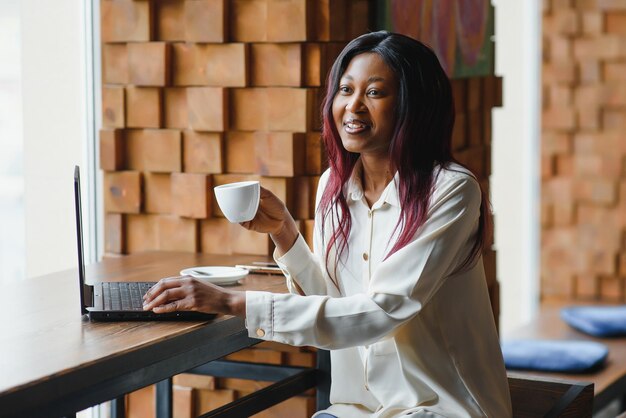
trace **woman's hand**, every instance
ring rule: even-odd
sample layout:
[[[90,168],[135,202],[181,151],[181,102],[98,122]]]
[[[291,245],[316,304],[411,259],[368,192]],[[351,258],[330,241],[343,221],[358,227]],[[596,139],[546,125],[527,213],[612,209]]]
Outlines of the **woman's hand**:
[[[259,207],[253,220],[241,223],[244,228],[262,233],[269,233],[277,248],[279,255],[286,253],[295,242],[298,236],[298,232],[297,227],[293,218],[282,201],[271,192],[261,186]]]
[[[158,314],[177,311],[195,311],[209,313],[221,313],[245,317],[245,292],[228,290],[218,286],[198,280],[189,276],[163,278],[144,295],[143,310],[151,310]]]

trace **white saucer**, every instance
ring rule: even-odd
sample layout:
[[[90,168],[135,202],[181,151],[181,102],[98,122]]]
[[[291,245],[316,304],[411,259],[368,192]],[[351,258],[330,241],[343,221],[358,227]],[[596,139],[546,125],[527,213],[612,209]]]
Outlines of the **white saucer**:
[[[249,274],[248,270],[240,268],[223,266],[199,266],[180,270],[180,275],[186,275],[218,285],[227,285],[236,284],[238,280]],[[201,273],[209,273],[206,275]]]

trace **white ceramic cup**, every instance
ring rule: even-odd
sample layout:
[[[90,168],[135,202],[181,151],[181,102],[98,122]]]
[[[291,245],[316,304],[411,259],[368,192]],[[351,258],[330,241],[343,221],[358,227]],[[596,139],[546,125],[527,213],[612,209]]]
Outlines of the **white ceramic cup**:
[[[232,223],[237,223],[249,221],[253,219],[258,209],[260,198],[260,185],[258,181],[245,181],[215,186],[214,191],[219,207],[227,219]]]

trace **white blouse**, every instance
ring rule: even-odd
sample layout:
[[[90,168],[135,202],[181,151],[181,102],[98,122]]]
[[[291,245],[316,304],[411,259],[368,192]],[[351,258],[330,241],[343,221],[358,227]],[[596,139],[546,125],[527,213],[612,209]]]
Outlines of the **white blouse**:
[[[311,252],[301,235],[288,253],[275,259],[284,271],[291,294],[277,294],[253,291],[246,292],[246,321],[250,336],[297,346],[307,345],[331,350],[331,407],[326,411],[341,418],[378,417],[485,417],[506,418],[512,415],[507,379],[487,289],[482,260],[462,270],[458,269],[469,253],[477,230],[481,200],[480,188],[473,176],[462,167],[454,164],[447,169],[438,168],[427,220],[410,243],[383,261],[399,234],[393,231],[401,213],[396,177],[386,188],[377,202],[370,209],[365,199],[360,180],[362,167],[359,161],[348,184],[344,187],[352,222],[348,254],[344,253],[336,270],[339,289],[334,285],[325,268],[326,246],[332,230],[328,219],[323,239],[318,212],[314,242],[315,254]],[[327,170],[321,177],[317,194],[317,204],[330,176]],[[331,265],[336,259],[333,251],[328,260]],[[335,275],[332,264],[328,270]]]

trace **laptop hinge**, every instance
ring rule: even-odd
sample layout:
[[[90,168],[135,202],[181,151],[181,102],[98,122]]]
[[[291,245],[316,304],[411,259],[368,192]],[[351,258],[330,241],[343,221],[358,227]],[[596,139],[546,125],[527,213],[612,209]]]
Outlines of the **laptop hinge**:
[[[86,308],[89,307],[93,307],[95,306],[94,295],[94,286],[85,284],[83,284],[83,290],[85,301],[84,311],[86,314]]]

